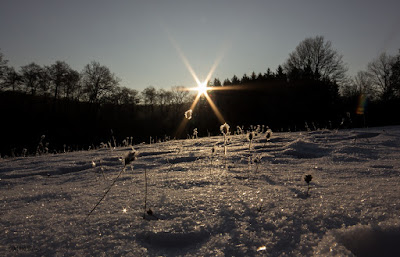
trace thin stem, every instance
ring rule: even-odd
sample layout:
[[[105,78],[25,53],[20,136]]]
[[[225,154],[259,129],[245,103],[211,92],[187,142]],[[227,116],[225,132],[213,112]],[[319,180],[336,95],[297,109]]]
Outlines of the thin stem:
[[[143,218],[145,219],[146,212],[147,206],[147,170],[145,167],[145,194],[144,207],[144,211]]]
[[[213,156],[211,156],[210,161],[211,162],[210,165],[210,177],[212,174],[212,164]]]
[[[101,202],[106,196],[111,189],[112,187],[116,182],[120,176],[125,170],[125,166],[119,173],[110,186],[106,191],[102,197],[93,208],[88,214],[86,218],[88,218]]]

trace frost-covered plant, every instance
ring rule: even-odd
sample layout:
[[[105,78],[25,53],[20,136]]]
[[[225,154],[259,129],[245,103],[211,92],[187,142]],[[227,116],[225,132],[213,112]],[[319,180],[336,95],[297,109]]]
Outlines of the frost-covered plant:
[[[116,140],[113,133],[113,131],[111,128],[111,134],[114,145],[114,149],[115,148],[117,147]]]
[[[256,168],[255,172],[257,173],[258,172],[258,168],[261,163],[262,159],[262,156],[261,155],[257,155],[254,159],[254,161],[252,161],[256,164]]]
[[[243,133],[243,131],[241,127],[239,126],[235,127],[237,128],[237,133],[238,135],[242,135]]]
[[[44,135],[42,135],[38,144],[36,151],[36,155],[40,155],[44,153],[45,152],[45,148],[43,143],[43,139],[44,140],[46,136]]]
[[[152,208],[148,208],[147,210],[147,190],[148,192],[147,187],[147,170],[145,167],[145,193],[144,204],[144,208],[143,219],[146,219],[146,213],[154,219],[158,219],[154,214],[152,210],[150,209]]]
[[[112,183],[105,192],[101,198],[91,210],[88,214],[86,218],[88,218],[93,212],[101,202],[106,196],[119,178],[124,171],[125,173],[127,165],[131,164],[137,158],[137,153],[133,148],[131,152],[130,150],[121,160],[123,160],[124,164],[124,166],[122,170],[121,170],[113,181]],[[132,170],[133,168],[133,166],[131,165]]]
[[[247,140],[249,141],[249,151],[251,151],[251,148],[252,142],[254,138],[254,132],[249,132],[247,136]]]
[[[189,120],[192,119],[192,112],[194,112],[190,109],[188,110],[184,113],[185,118]]]
[[[193,131],[193,139],[197,139],[198,137],[198,132],[196,127]]]
[[[271,140],[272,136],[273,133],[271,129],[267,126],[267,129],[265,133],[265,137],[266,141],[264,145],[264,147],[265,147],[267,143]]]
[[[267,143],[269,141],[270,141],[271,138],[273,133],[271,129],[269,128],[268,127],[265,135]]]
[[[312,179],[312,175],[305,175],[304,177],[304,181],[306,182],[308,186],[306,194],[307,197],[309,195],[310,185],[310,183]]]
[[[211,150],[210,165],[210,174],[211,176],[212,167],[213,157],[216,151],[216,149],[215,145],[214,145]]]
[[[25,148],[23,148],[22,152],[22,156],[25,157],[27,156],[27,149]]]
[[[307,122],[305,122],[305,128],[309,133],[311,130],[309,127]]]
[[[224,124],[220,126],[220,130],[224,137],[224,155],[226,155],[227,151],[226,147],[227,143],[227,136],[228,136],[230,132],[229,133],[230,126],[226,123],[224,123]]]

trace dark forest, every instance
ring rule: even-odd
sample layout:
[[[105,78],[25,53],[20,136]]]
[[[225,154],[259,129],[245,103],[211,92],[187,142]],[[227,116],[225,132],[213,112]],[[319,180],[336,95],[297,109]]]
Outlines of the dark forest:
[[[121,145],[130,141],[135,144],[144,142],[148,143],[190,137],[196,127],[200,136],[218,135],[221,123],[216,117],[206,99],[202,96],[193,111],[193,118],[187,122],[184,132],[177,135],[177,128],[184,118],[184,113],[190,108],[195,96],[182,86],[175,86],[170,90],[160,89],[150,86],[141,91],[118,86],[120,81],[106,66],[94,61],[85,66],[81,72],[76,71],[63,61],[58,61],[50,66],[41,66],[33,62],[21,67],[18,71],[9,66],[4,56],[0,52],[0,100],[2,133],[0,153],[2,157],[33,155],[43,152],[51,153],[96,148],[102,145]],[[233,134],[238,125],[246,131],[252,126],[262,125],[267,126],[274,131],[298,131],[324,129],[335,129],[400,124],[400,89],[400,54],[393,57],[384,53],[367,65],[367,70],[358,72],[354,78],[348,77],[346,66],[342,61],[341,57],[323,37],[305,38],[289,56],[287,60],[274,71],[267,68],[265,72],[245,74],[241,77],[235,76],[221,80],[216,78],[208,82],[208,87],[220,89],[207,92],[231,128]]]

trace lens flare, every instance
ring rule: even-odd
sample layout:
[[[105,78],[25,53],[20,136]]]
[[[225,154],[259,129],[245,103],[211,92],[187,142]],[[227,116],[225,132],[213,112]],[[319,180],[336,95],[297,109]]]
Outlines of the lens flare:
[[[210,105],[213,111],[221,124],[225,123],[225,120],[221,113],[208,94],[207,91],[216,90],[221,90],[221,88],[208,87],[208,83],[220,62],[222,58],[222,54],[217,57],[212,66],[205,79],[202,83],[199,79],[197,75],[184,54],[176,42],[168,32],[168,36],[170,41],[176,50],[180,57],[182,61],[192,76],[196,83],[197,87],[186,88],[190,91],[196,91],[198,92],[189,110],[193,110],[203,95],[207,101]],[[189,120],[187,118],[183,118],[182,122],[180,124],[177,129],[176,136],[178,137],[180,136]],[[223,89],[229,89],[227,86]]]

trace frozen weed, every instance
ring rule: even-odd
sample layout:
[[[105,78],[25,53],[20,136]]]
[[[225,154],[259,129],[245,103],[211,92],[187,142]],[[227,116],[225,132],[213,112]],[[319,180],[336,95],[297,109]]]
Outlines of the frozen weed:
[[[253,140],[255,135],[254,136],[254,132],[249,132],[247,136],[247,140],[249,141],[249,151],[251,151],[251,147],[252,143]]]
[[[254,159],[253,161],[256,165],[256,168],[255,173],[259,172],[258,171],[258,168],[261,163],[262,159],[262,156],[261,155],[257,155]]]
[[[212,169],[213,161],[213,157],[216,151],[216,149],[215,145],[214,145],[211,150],[210,163],[210,175],[212,175]]]
[[[306,182],[308,186],[306,194],[306,196],[309,196],[310,184],[310,183],[312,179],[312,175],[305,175],[304,177],[304,181]]]
[[[271,129],[267,127],[266,134],[265,132],[266,143],[264,144],[264,148],[265,146],[271,139],[273,133]]]
[[[148,190],[147,181],[147,170],[145,167],[145,193],[144,204],[144,208],[143,219],[158,219],[154,214],[150,207],[147,210],[147,194]],[[145,215],[147,214],[148,216]]]
[[[37,156],[40,155],[44,153],[44,149],[43,140],[45,139],[45,135],[42,135],[39,142],[36,150],[36,154]]]
[[[137,153],[136,151],[132,149],[133,150],[129,152],[125,155],[123,159],[124,161],[124,166],[122,170],[121,170],[108,188],[100,199],[90,211],[85,219],[87,219],[93,212],[106,196],[119,178],[124,171],[125,173],[127,165],[131,163],[135,160],[136,160]],[[130,167],[133,169],[133,166]]]
[[[227,136],[228,136],[230,132],[229,133],[230,126],[226,123],[224,123],[224,124],[220,126],[220,130],[224,137],[224,155],[226,156],[227,151],[226,147],[227,143]]]
[[[114,149],[117,147],[116,140],[114,136],[113,130],[111,128],[111,134],[114,145]]]
[[[243,129],[239,126],[235,127],[238,129],[236,131],[237,135],[242,135],[243,133]]]
[[[193,133],[193,139],[198,139],[198,133],[197,128],[194,128]]]

